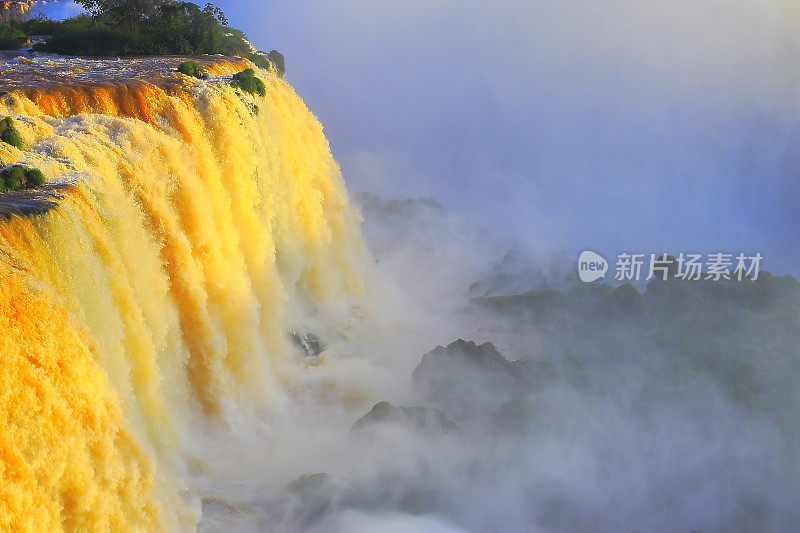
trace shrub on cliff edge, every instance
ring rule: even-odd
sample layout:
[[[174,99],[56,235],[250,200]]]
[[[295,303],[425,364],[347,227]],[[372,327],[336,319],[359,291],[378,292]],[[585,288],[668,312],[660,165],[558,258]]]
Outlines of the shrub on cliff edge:
[[[180,64],[178,68],[178,71],[185,75],[201,79],[205,77],[204,73],[201,66],[195,61],[186,61]]]
[[[232,82],[233,85],[239,87],[244,91],[250,94],[257,94],[263,97],[266,93],[266,87],[262,80],[256,77],[253,69],[249,68],[234,75]]]
[[[0,172],[0,177],[4,183],[4,189],[7,191],[15,191],[21,189],[24,181],[24,168],[17,166],[11,167]]]
[[[26,167],[17,165],[5,169],[0,172],[0,192],[9,192],[40,187],[45,184],[46,180],[44,174],[37,168]]]
[[[45,184],[46,180],[44,174],[37,168],[27,168],[25,170],[26,188],[35,188],[40,187]]]
[[[285,59],[283,55],[276,50],[272,50],[267,54],[267,58],[275,72],[279,77],[283,78],[285,74]]]

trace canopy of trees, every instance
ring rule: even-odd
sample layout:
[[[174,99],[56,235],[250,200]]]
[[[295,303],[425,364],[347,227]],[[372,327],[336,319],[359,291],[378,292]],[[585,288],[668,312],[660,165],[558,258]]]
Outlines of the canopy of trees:
[[[18,26],[16,21],[12,21],[5,23],[0,23],[0,50],[14,50],[28,43],[29,40],[27,36]]]
[[[272,68],[277,74],[282,71],[284,65],[275,65],[263,54],[254,50],[241,31],[230,27],[224,13],[218,8],[209,3],[203,9],[193,3],[174,0],[76,0],[90,13],[61,21],[53,21],[39,18],[24,22],[23,27],[29,34],[52,35],[47,41],[36,45],[35,50],[39,51],[75,55],[96,55],[117,56],[140,55],[186,55],[217,54],[246,57],[262,68]]]

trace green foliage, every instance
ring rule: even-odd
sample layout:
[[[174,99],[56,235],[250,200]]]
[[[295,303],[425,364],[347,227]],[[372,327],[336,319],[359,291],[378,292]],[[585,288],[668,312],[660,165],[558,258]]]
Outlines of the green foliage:
[[[4,132],[0,138],[2,141],[19,149],[21,149],[23,145],[22,139],[18,132],[14,130],[9,130],[11,131]]]
[[[13,191],[20,190],[22,187],[24,179],[24,168],[16,166],[4,170],[0,173],[0,177],[4,181],[5,191]]]
[[[154,14],[159,2],[155,0],[77,0],[77,3],[81,5],[92,14],[96,16],[105,15],[119,21],[128,21],[145,18],[150,15]]]
[[[6,117],[0,121],[0,140],[17,148],[21,149],[23,145],[22,139],[15,127],[14,120],[10,117]]]
[[[62,22],[49,19],[40,14],[37,15],[37,16],[20,23],[19,24],[21,28],[30,35],[53,35],[62,24]]]
[[[279,77],[283,78],[285,74],[285,58],[281,53],[276,50],[272,50],[267,54],[267,58],[275,72]]]
[[[233,78],[232,84],[240,88],[244,91],[250,94],[257,94],[263,97],[266,93],[266,87],[262,80],[256,77],[253,69],[249,68],[234,75]]]
[[[36,51],[80,55],[126,55],[120,52],[125,48],[126,42],[124,34],[111,27],[96,23],[95,19],[87,15],[82,15],[59,22],[34,21],[30,23],[30,33],[43,33],[49,29],[49,34],[53,36],[46,41],[38,43],[32,48]],[[38,27],[42,29],[33,29]]]
[[[25,168],[25,174],[26,184],[27,188],[33,188],[40,187],[45,184],[46,180],[45,176],[39,169],[35,168]]]
[[[35,168],[20,166],[13,166],[3,170],[0,174],[0,192],[7,192],[40,187],[45,184],[46,180],[44,175],[39,169]]]
[[[0,23],[0,50],[15,50],[25,45],[29,42],[29,39],[25,32],[20,29],[15,21],[4,23]]]
[[[76,55],[186,55],[217,54],[250,58],[256,65],[266,67],[270,62],[261,54],[255,53],[242,32],[227,25],[227,20],[220,9],[208,3],[204,9],[193,3],[174,0],[78,0],[89,11],[90,15],[82,15],[59,22],[37,19],[22,24],[31,33],[51,35],[50,39],[33,47],[38,51]]]
[[[204,73],[201,66],[195,61],[185,61],[179,65],[178,70],[180,73],[190,76],[202,79],[204,77]]]
[[[7,169],[7,175],[6,179],[17,179],[21,181],[24,179],[25,171],[25,167],[15,166]]]

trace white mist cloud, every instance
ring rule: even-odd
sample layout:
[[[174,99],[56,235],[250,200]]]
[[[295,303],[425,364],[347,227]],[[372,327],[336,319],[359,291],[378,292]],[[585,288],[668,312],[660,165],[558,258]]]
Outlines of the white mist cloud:
[[[324,2],[301,1],[289,3],[219,2],[262,48],[280,48],[287,54],[288,77],[323,121],[350,186],[390,197],[433,196],[450,209],[534,243],[544,241],[571,254],[590,246],[612,253],[622,249],[762,249],[774,270],[791,269],[798,252],[788,227],[796,227],[800,149],[797,96],[800,73],[800,40],[795,25],[800,9],[795,2],[775,0],[715,0],[685,1],[583,0],[570,2],[505,0],[494,2],[444,0],[403,2],[344,0]]]
[[[355,511],[345,511],[325,522],[322,526],[315,528],[311,531],[327,532],[358,533],[407,533],[413,531],[431,533],[463,533],[464,530],[454,527],[433,517],[417,517],[405,515],[397,515],[375,516]]]
[[[234,23],[243,27],[260,48],[279,48],[287,54],[288,77],[321,118],[352,188],[399,196],[434,196],[456,217],[414,212],[416,223],[364,227],[378,260],[370,304],[377,315],[329,346],[325,361],[288,389],[284,410],[254,424],[242,422],[240,440],[219,451],[229,461],[208,486],[230,484],[225,496],[279,531],[305,531],[311,522],[324,529],[532,531],[616,531],[629,530],[788,531],[796,528],[796,413],[790,405],[774,405],[777,419],[755,415],[730,400],[714,379],[749,369],[722,366],[710,377],[654,342],[631,337],[623,326],[606,330],[595,347],[585,348],[580,334],[566,327],[544,332],[465,311],[466,284],[491,274],[486,263],[502,261],[503,245],[462,227],[463,218],[476,219],[539,250],[542,243],[613,253],[615,247],[717,249],[723,247],[771,251],[785,266],[798,256],[796,240],[800,137],[796,112],[800,51],[795,23],[800,8],[788,1],[674,1],[477,2],[455,1],[221,3]],[[424,351],[459,336],[496,342],[506,355],[560,362],[575,371],[574,383],[560,383],[531,398],[533,413],[543,413],[530,434],[503,434],[493,425],[496,412],[488,407],[463,423],[463,434],[435,437],[395,424],[356,439],[350,425],[380,399],[413,406],[428,404],[411,386],[409,373]],[[757,374],[795,376],[795,351],[764,332]],[[311,499],[299,501],[285,486],[298,475],[330,473]],[[421,494],[435,503],[437,518],[397,511]],[[475,399],[492,404],[489,391]]]

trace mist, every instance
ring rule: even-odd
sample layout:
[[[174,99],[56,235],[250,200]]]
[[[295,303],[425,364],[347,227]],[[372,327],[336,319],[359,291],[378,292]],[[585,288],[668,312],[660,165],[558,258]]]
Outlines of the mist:
[[[362,231],[370,253],[366,296],[354,317],[327,331],[306,327],[324,347],[314,364],[286,371],[296,377],[272,413],[243,415],[233,431],[208,436],[217,456],[191,477],[206,490],[200,530],[351,531],[789,532],[800,529],[798,469],[800,402],[795,384],[800,376],[800,292],[796,276],[800,146],[797,121],[800,42],[796,31],[797,5],[780,1],[614,2],[365,2],[217,2],[260,49],[279,48],[287,57],[287,77],[324,125],[334,153],[364,218]],[[675,280],[637,285],[578,284],[573,259],[586,247],[607,252],[760,251],[770,272],[755,281],[692,284]]]
[[[517,243],[470,224],[429,199],[386,200],[370,195],[358,195],[373,264],[358,319],[320,334],[325,348],[312,365],[301,369],[280,406],[268,415],[253,413],[219,436],[218,455],[199,478],[207,486],[200,531],[549,531],[601,532],[622,531],[707,532],[794,531],[800,523],[797,507],[800,404],[795,385],[800,375],[798,346],[800,285],[794,278],[763,273],[758,281],[705,282],[655,281],[642,288],[577,283],[561,257],[544,258]]]
[[[605,251],[759,250],[773,270],[797,272],[798,145],[798,64],[797,5],[786,1],[633,2],[616,0],[565,2],[532,1],[462,2],[437,0],[432,2],[219,2],[260,48],[284,50],[289,65],[288,78],[323,122],[350,188],[393,198],[431,196],[451,210],[535,247],[573,255],[588,247]]]
[[[800,143],[798,121],[800,42],[794,22],[800,13],[791,2],[749,0],[688,2],[462,2],[439,0],[431,2],[216,2],[259,49],[280,49],[287,56],[287,78],[321,120],[363,219],[362,232],[369,251],[365,298],[345,317],[297,316],[295,335],[305,343],[277,373],[272,410],[231,409],[223,426],[204,428],[203,439],[189,438],[182,472],[192,490],[202,495],[200,531],[657,532],[787,532],[799,529],[800,400],[795,385],[800,376],[800,289],[797,276]],[[606,252],[761,251],[769,271],[758,281],[689,284],[674,280],[633,286],[580,285],[574,274],[574,257],[586,247]],[[77,12],[74,3],[45,4],[53,17]],[[320,352],[308,351],[308,341],[319,342]]]
[[[286,79],[325,126],[326,136],[274,70],[253,71],[270,84],[258,97],[229,86],[240,62],[204,79],[181,79],[174,56],[159,59],[160,78],[180,80],[156,102],[188,122],[201,144],[182,143],[178,126],[155,133],[140,119],[81,114],[76,118],[25,116],[22,125],[38,132],[50,121],[61,139],[43,141],[48,164],[66,165],[56,155],[75,152],[102,170],[81,210],[68,211],[47,249],[64,283],[93,332],[85,338],[121,360],[120,369],[97,360],[132,410],[131,435],[147,431],[155,469],[129,472],[146,489],[175,480],[187,526],[203,532],[362,532],[779,533],[800,531],[800,250],[797,245],[800,153],[800,38],[796,29],[800,6],[780,0],[428,1],[269,2],[224,0],[216,2],[260,50],[279,49],[287,58]],[[673,259],[666,279],[580,282],[575,260],[581,250],[614,253],[747,252],[765,256],[759,272],[737,279],[686,281],[675,275]],[[44,255],[33,244],[45,231],[20,236],[6,267],[15,276]],[[40,3],[41,12],[61,18],[81,11],[75,2]],[[57,351],[34,321],[20,319],[45,350]],[[115,84],[113,61],[97,61],[102,81]],[[173,434],[161,435],[162,414],[175,422]],[[33,57],[55,70],[59,62],[42,54]],[[160,193],[174,185],[181,193],[165,201]],[[22,366],[37,362],[20,347]],[[114,436],[93,448],[119,446]],[[107,476],[128,480],[122,466]],[[89,75],[77,60],[70,73]]]

